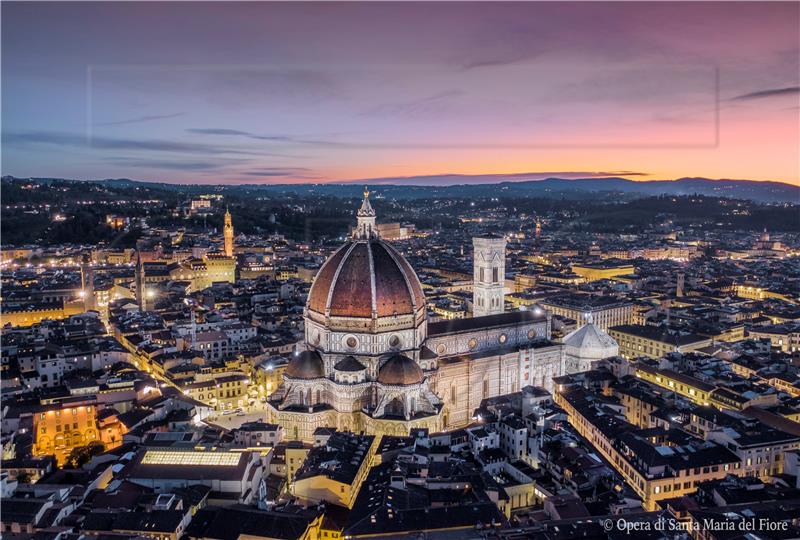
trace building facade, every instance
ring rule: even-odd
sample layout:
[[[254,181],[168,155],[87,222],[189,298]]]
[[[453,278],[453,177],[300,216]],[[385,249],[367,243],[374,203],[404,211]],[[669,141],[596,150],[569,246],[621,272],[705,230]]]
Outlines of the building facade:
[[[595,296],[595,297],[571,294],[566,294],[543,300],[540,304],[555,315],[575,320],[579,327],[585,324],[587,315],[591,315],[594,324],[605,331],[611,327],[629,324],[633,323],[633,302],[609,297]]]

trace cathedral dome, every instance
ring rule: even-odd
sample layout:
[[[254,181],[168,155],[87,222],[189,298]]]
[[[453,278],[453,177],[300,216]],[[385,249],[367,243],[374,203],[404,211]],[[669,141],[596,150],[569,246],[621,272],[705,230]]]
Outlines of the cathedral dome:
[[[411,359],[404,355],[396,354],[389,358],[389,360],[380,368],[377,379],[378,383],[389,385],[411,385],[421,383],[424,377],[421,369],[418,364]]]
[[[597,326],[590,320],[583,326],[567,335],[563,341],[566,353],[576,357],[580,357],[586,359],[602,359],[618,355],[619,347],[616,341],[608,334]]]
[[[414,321],[420,314],[424,315],[425,299],[420,282],[412,268],[400,253],[387,243],[377,237],[353,239],[345,244],[324,263],[317,275],[310,291],[307,306],[310,314],[328,318],[347,318],[352,328],[352,319],[357,318],[374,320],[386,317],[411,316]]]
[[[299,355],[293,357],[290,361],[285,371],[285,375],[292,378],[301,379],[312,379],[324,377],[324,368],[321,356],[316,351],[302,351]]]

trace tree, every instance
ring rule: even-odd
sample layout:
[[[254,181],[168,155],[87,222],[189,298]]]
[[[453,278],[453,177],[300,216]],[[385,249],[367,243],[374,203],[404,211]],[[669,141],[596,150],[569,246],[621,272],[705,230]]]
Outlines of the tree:
[[[94,441],[86,445],[72,449],[65,462],[65,468],[69,468],[76,469],[81,467],[88,462],[95,456],[101,454],[104,450],[104,446],[102,442]]]

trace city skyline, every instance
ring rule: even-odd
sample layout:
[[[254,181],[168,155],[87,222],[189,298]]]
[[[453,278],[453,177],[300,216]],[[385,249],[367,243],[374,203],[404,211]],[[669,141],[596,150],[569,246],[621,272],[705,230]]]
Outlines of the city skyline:
[[[800,183],[798,110],[798,19],[800,8],[796,3],[743,3],[507,3],[362,4],[178,3],[172,4],[10,3],[3,4],[3,175],[90,179],[120,177],[176,183],[319,183],[394,178],[401,184],[417,177],[436,175],[501,180],[619,176],[639,181],[687,177],[729,178]]]
[[[484,540],[644,538],[658,540],[800,539],[800,59],[800,2],[299,2],[0,1],[2,104],[0,359],[0,536],[22,540]]]

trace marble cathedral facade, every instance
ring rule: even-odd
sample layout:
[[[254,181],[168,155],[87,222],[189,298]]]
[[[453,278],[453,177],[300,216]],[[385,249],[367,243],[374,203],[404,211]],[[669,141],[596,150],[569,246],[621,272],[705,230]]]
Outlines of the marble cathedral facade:
[[[311,441],[318,426],[374,434],[407,435],[411,428],[420,427],[436,431],[466,426],[483,399],[514,392],[530,384],[552,390],[552,378],[564,374],[564,345],[550,341],[551,322],[549,313],[543,310],[505,312],[495,309],[492,314],[465,319],[429,323],[423,288],[410,265],[399,252],[378,236],[375,213],[366,191],[354,235],[321,266],[310,291],[305,312],[305,349],[292,356],[284,375],[284,382],[268,400],[266,420],[283,425],[289,438]]]

